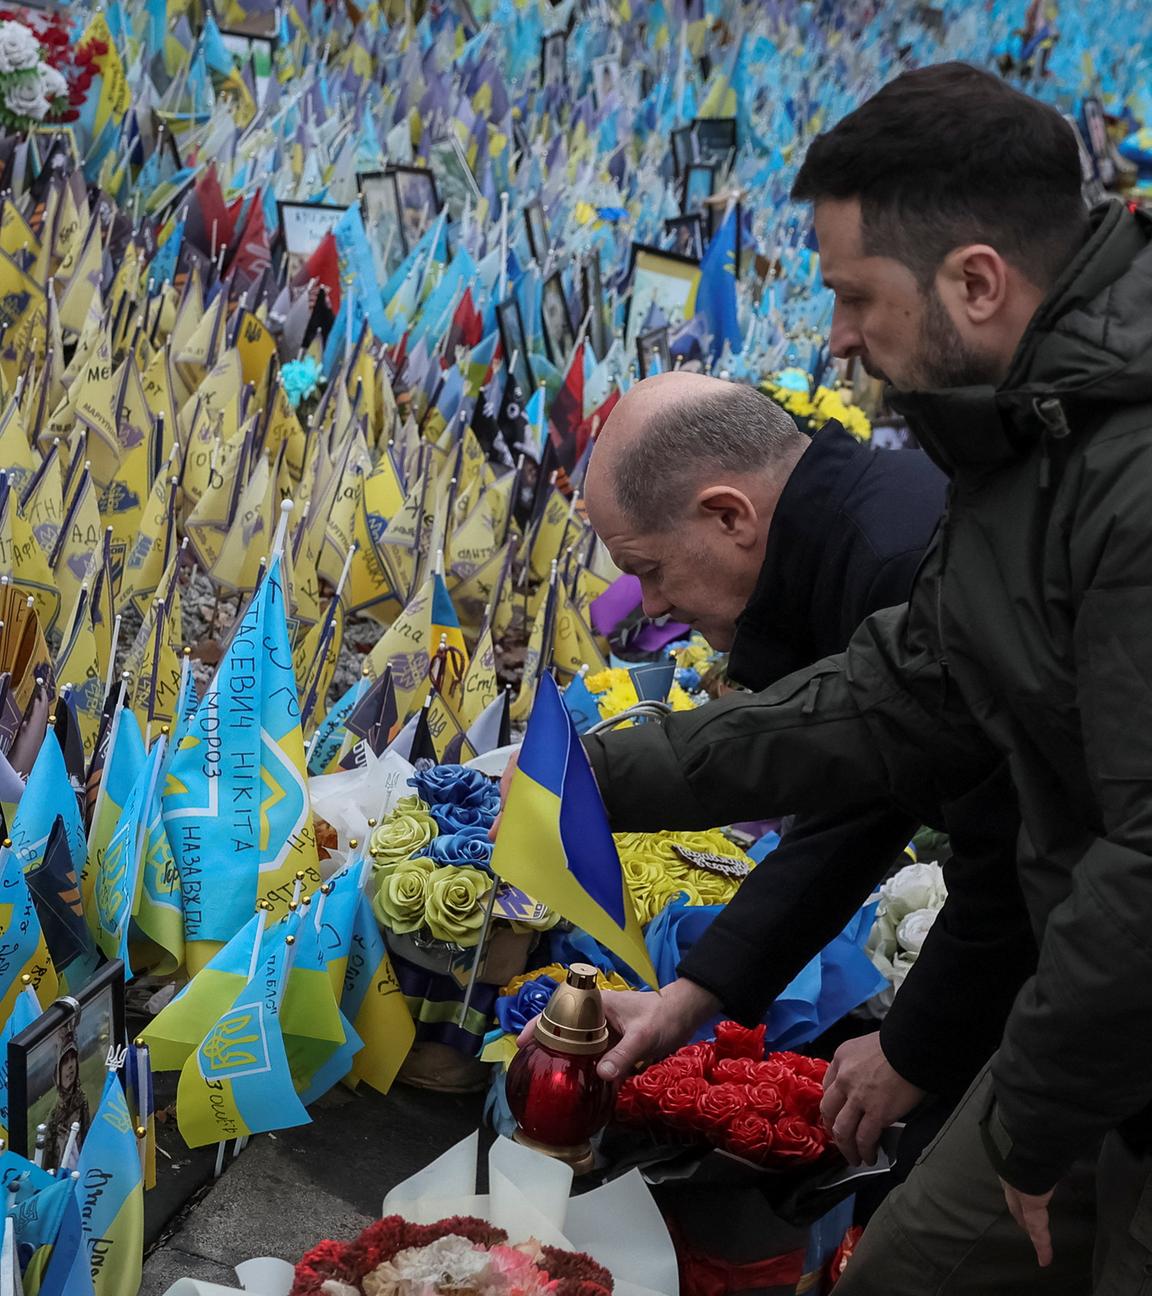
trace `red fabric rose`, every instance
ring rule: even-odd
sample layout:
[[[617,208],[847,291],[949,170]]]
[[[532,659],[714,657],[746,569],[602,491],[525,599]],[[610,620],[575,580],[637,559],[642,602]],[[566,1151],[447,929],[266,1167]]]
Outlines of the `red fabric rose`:
[[[773,1055],[795,1074],[808,1077],[822,1083],[829,1064],[825,1059],[809,1057],[792,1052],[783,1051]]]
[[[713,1137],[724,1131],[733,1120],[747,1109],[748,1087],[735,1084],[722,1083],[710,1086],[702,1096],[697,1107],[696,1120],[698,1128]]]
[[[716,1061],[711,1069],[711,1079],[718,1083],[755,1084],[761,1080],[759,1069],[763,1064],[748,1058],[721,1058]]]
[[[705,1061],[701,1054],[677,1053],[659,1063],[655,1069],[669,1082],[673,1080],[688,1077],[705,1077]]]
[[[632,1083],[628,1082],[617,1092],[614,1115],[617,1122],[626,1125],[639,1125],[644,1124],[648,1109],[644,1102],[638,1095]]]
[[[822,1084],[808,1077],[797,1077],[789,1097],[789,1105],[792,1114],[798,1115],[812,1124],[820,1125],[820,1108],[824,1092]]]
[[[708,1082],[701,1077],[685,1077],[675,1081],[661,1093],[658,1104],[661,1117],[675,1128],[692,1129],[696,1127],[696,1115],[700,1102],[709,1089]]]
[[[650,1115],[656,1111],[659,1099],[667,1086],[661,1067],[657,1066],[649,1069],[629,1079],[624,1086],[632,1091],[643,1112]]]
[[[779,1160],[795,1164],[806,1164],[819,1159],[827,1145],[827,1137],[823,1129],[798,1116],[785,1116],[774,1124],[774,1157]]]
[[[718,1023],[715,1033],[715,1049],[717,1058],[747,1058],[759,1060],[764,1059],[766,1027],[762,1024],[753,1029],[745,1028],[734,1022],[729,1021]]]
[[[714,1063],[716,1055],[716,1051],[712,1043],[707,1041],[701,1041],[685,1047],[677,1051],[673,1056],[677,1058],[699,1059],[705,1074],[706,1074]]]
[[[754,1162],[762,1164],[770,1160],[775,1140],[773,1124],[759,1113],[745,1112],[735,1118],[727,1128],[722,1145],[732,1153]]]
[[[760,1115],[774,1120],[784,1116],[786,1109],[785,1100],[779,1086],[766,1082],[760,1082],[747,1087],[746,1094],[748,1107]]]

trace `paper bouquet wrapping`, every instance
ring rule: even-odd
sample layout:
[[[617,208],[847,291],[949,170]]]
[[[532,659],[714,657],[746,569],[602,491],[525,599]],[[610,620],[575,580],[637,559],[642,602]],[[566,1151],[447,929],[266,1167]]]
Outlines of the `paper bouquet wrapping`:
[[[495,1296],[507,1292],[562,1296],[679,1296],[677,1261],[668,1230],[637,1170],[582,1196],[569,1198],[573,1172],[562,1163],[501,1138],[488,1155],[489,1194],[476,1194],[478,1135],[473,1134],[391,1191],[385,1199],[382,1218],[355,1239],[312,1241],[295,1264],[273,1259],[252,1260],[236,1270],[249,1296],[433,1296],[451,1290],[455,1295]],[[185,1278],[170,1287],[165,1296],[235,1296],[237,1289]]]

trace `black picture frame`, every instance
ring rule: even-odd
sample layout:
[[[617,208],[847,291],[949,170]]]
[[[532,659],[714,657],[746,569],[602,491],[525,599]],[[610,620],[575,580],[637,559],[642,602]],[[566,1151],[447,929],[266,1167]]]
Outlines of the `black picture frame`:
[[[541,41],[540,66],[540,83],[542,90],[552,86],[567,87],[567,35],[563,30],[544,35]]]
[[[631,247],[628,273],[625,282],[627,286],[625,313],[623,323],[626,345],[630,347],[635,344],[636,334],[632,332],[632,319],[635,312],[636,295],[635,291],[638,262],[641,255],[654,262],[663,263],[659,269],[652,267],[653,272],[676,277],[695,277],[698,288],[700,272],[700,263],[694,259],[663,248],[634,242]]]
[[[497,321],[505,362],[527,400],[535,389],[535,378],[530,359],[527,337],[518,300],[513,296],[497,304],[496,311]]]
[[[698,261],[703,257],[705,241],[702,216],[698,211],[665,220],[665,231],[672,241],[671,250],[680,255],[690,257]]]
[[[124,968],[121,960],[113,960],[103,965],[74,996],[75,1004],[58,999],[46,1008],[39,1018],[8,1042],[9,1124],[9,1148],[29,1158],[35,1149],[36,1127],[49,1112],[50,1145],[45,1150],[44,1166],[58,1168],[61,1126],[65,1135],[73,1119],[81,1119],[81,1139],[95,1116],[105,1080],[109,1048],[122,1049],[126,1043],[124,1019]],[[59,1098],[53,1106],[50,1096],[58,1091],[63,1054],[70,1048],[77,1053],[75,1090],[65,1106]],[[51,1084],[44,1085],[45,1067],[50,1067]],[[82,1118],[86,1107],[87,1123]]]
[[[695,119],[692,128],[696,144],[696,160],[718,166],[726,165],[730,157],[734,155],[738,145],[736,118],[718,117],[705,117]]]
[[[257,34],[236,28],[220,28],[219,33],[224,46],[240,66],[251,64],[253,82],[257,90],[257,101],[260,106],[264,103],[268,86],[275,73],[275,57],[277,45],[275,34]]]
[[[589,317],[588,338],[598,360],[603,360],[611,346],[610,330],[605,310],[605,299],[598,255],[593,253],[582,262],[580,274],[582,295],[585,314]]]
[[[668,372],[673,368],[670,350],[670,329],[665,326],[639,335],[636,342],[639,378],[643,379],[647,377],[650,357],[654,350],[659,354],[661,365],[661,372]]]
[[[395,165],[388,168],[395,191],[395,203],[403,249],[406,255],[412,250],[440,212],[441,202],[434,174],[429,168],[419,166]],[[424,189],[424,202],[419,201],[421,196],[413,192],[418,189]]]
[[[524,208],[523,216],[527,238],[532,255],[539,267],[544,267],[551,245],[546,216],[543,206],[539,199],[535,199]]]
[[[689,165],[696,160],[697,141],[692,126],[688,125],[671,131],[670,141],[675,177],[682,180]]]
[[[576,333],[570,314],[561,274],[557,271],[544,280],[541,293],[541,315],[542,331],[549,358],[556,367],[561,366],[575,343]]]
[[[683,215],[699,211],[708,197],[712,196],[715,191],[716,181],[716,168],[712,163],[692,162],[686,167],[683,178],[681,194],[681,208]],[[706,193],[702,190],[706,183],[707,187]]]
[[[347,211],[347,207],[333,204],[315,204],[278,199],[279,235],[286,256],[286,274],[289,282],[320,244],[326,233],[330,232]],[[297,214],[308,219],[298,221]]]

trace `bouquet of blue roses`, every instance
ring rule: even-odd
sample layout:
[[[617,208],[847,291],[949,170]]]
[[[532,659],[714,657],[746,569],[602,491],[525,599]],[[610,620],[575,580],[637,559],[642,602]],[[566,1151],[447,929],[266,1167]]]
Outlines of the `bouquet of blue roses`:
[[[490,868],[492,846],[488,834],[501,806],[497,785],[479,772],[460,765],[440,765],[415,774],[409,781],[415,794],[402,798],[372,834],[368,845],[374,873],[370,884],[375,915],[387,934],[413,937],[418,947],[438,943],[455,951],[473,949],[482,939],[489,901],[493,900],[493,923],[507,925],[517,932],[541,932],[556,924],[556,916],[496,879]]]

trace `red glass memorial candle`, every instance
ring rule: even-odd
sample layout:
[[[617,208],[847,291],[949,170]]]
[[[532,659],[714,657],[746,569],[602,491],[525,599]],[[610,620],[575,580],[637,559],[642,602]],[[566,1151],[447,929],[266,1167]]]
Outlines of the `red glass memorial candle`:
[[[578,1174],[592,1169],[591,1136],[606,1125],[613,1111],[614,1085],[599,1078],[595,1067],[608,1046],[608,1030],[594,967],[576,963],[569,968],[565,983],[557,988],[537,1023],[533,1040],[514,1058],[507,1075],[507,1100],[518,1125],[516,1141],[569,1163]]]

